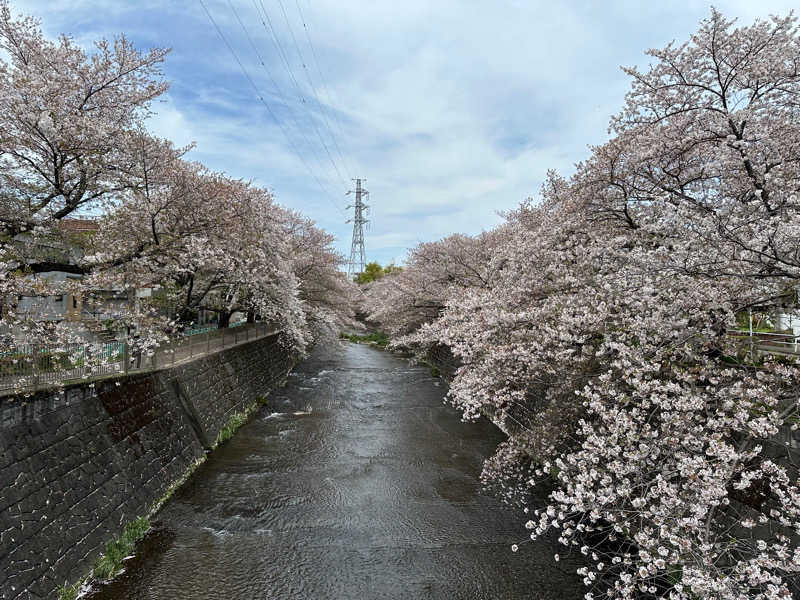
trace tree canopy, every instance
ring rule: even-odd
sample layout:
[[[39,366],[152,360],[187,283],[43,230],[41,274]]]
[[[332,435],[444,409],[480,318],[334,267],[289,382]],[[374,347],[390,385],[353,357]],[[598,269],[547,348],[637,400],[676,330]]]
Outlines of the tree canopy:
[[[355,280],[357,284],[361,285],[373,282],[387,275],[399,272],[403,270],[402,268],[393,264],[393,263],[383,267],[377,262],[370,262],[365,265],[364,271],[356,275]]]
[[[35,19],[13,17],[8,0],[0,0],[0,46],[9,54],[9,61],[0,60],[0,294],[5,328],[29,343],[61,343],[82,338],[81,324],[45,321],[16,309],[20,296],[44,296],[70,293],[82,297],[84,307],[102,303],[104,290],[130,300],[117,325],[136,329],[135,344],[146,352],[197,319],[201,311],[214,315],[220,326],[226,326],[235,312],[272,323],[283,331],[287,346],[301,352],[321,335],[334,334],[351,318],[356,289],[339,270],[345,260],[332,247],[333,238],[308,219],[277,204],[270,191],[185,159],[192,146],[177,149],[171,142],[151,135],[144,126],[152,101],[168,90],[159,68],[169,51],[157,48],[140,53],[126,37],[95,42],[94,52],[86,52],[65,35],[53,42],[44,37]],[[63,220],[92,215],[98,231],[77,241]],[[81,277],[61,281],[35,276],[47,271],[64,271]],[[40,247],[53,249],[43,261]]]
[[[590,589],[587,598],[774,599],[791,597],[790,582],[800,570],[800,486],[797,479],[795,431],[800,420],[800,369],[795,361],[759,352],[726,332],[749,307],[779,306],[800,283],[800,120],[800,37],[794,15],[739,27],[714,10],[687,42],[648,52],[654,62],[647,70],[625,69],[633,81],[623,110],[611,120],[612,139],[593,150],[568,179],[551,172],[537,201],[526,201],[492,232],[472,238],[456,236],[415,248],[401,276],[383,279],[367,291],[370,316],[395,335],[394,345],[414,349],[423,359],[433,346],[447,346],[461,363],[448,394],[467,419],[488,414],[510,435],[484,467],[483,480],[525,508],[531,539],[551,533],[565,551],[585,554],[589,565],[578,572]],[[543,483],[554,487],[545,505],[531,506],[532,489]]]

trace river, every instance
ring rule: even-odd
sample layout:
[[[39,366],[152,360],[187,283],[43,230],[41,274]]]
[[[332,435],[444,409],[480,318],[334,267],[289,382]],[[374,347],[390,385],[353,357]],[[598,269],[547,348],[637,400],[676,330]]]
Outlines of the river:
[[[272,392],[268,405],[205,462],[154,519],[154,527],[120,577],[91,594],[91,600],[185,600],[462,599],[466,600],[579,599],[585,591],[572,565],[553,562],[554,548],[547,542],[528,542],[515,554],[510,545],[525,540],[524,515],[482,492],[478,479],[482,462],[504,437],[488,422],[462,423],[456,410],[444,404],[445,385],[425,368],[410,366],[405,360],[370,347],[346,343],[332,350],[316,352],[292,372],[286,386]]]

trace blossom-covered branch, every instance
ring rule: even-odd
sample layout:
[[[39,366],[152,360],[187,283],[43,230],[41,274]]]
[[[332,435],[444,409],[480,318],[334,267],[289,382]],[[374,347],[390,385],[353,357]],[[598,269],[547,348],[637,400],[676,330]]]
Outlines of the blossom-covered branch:
[[[372,314],[397,335],[396,343],[424,351],[432,345],[447,345],[462,364],[450,386],[450,400],[470,418],[488,414],[509,433],[509,439],[486,464],[483,478],[526,507],[531,538],[552,533],[568,552],[583,552],[589,563],[579,572],[590,589],[586,597],[694,599],[789,598],[791,582],[800,569],[800,490],[795,449],[782,440],[798,424],[800,372],[794,358],[766,355],[726,334],[740,311],[755,307],[778,310],[795,299],[800,268],[800,123],[797,118],[800,95],[800,42],[796,17],[776,18],[740,28],[714,10],[688,42],[648,52],[656,61],[648,70],[626,69],[634,80],[623,111],[612,120],[612,140],[593,150],[568,181],[551,172],[538,203],[528,202],[507,216],[486,256],[473,264],[464,248],[443,239],[445,266],[412,258],[401,277],[386,278],[371,289]],[[546,506],[527,506],[532,488],[545,480],[556,486]],[[441,272],[459,271],[467,261],[478,278],[456,277],[437,288]]]

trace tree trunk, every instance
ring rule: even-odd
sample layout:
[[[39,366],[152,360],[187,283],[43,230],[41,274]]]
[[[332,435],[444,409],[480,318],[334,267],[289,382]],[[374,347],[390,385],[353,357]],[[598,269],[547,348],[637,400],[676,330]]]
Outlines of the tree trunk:
[[[197,313],[191,309],[183,307],[178,313],[178,321],[180,330],[187,327],[195,321],[197,317]]]
[[[218,328],[222,329],[224,328],[228,328],[230,323],[230,319],[232,315],[232,313],[225,311],[220,311],[218,319]]]

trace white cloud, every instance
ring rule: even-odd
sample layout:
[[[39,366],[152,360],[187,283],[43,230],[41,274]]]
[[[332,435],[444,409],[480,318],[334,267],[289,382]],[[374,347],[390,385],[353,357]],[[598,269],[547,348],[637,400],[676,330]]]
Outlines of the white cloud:
[[[569,174],[574,163],[588,155],[587,145],[604,141],[609,116],[620,109],[628,83],[618,65],[648,64],[644,50],[687,38],[711,9],[705,1],[646,3],[630,1],[575,3],[511,0],[480,2],[414,0],[366,2],[335,0],[299,0],[334,104],[327,117],[348,160],[340,161],[314,100],[284,17],[273,3],[265,2],[301,92],[296,89],[270,34],[250,2],[233,0],[265,62],[262,67],[225,0],[206,0],[210,10],[284,128],[274,122],[196,2],[102,2],[98,0],[27,0],[14,3],[22,10],[43,18],[46,33],[70,32],[83,44],[97,37],[126,32],[139,46],[173,46],[164,68],[172,88],[150,123],[154,132],[181,145],[194,140],[199,146],[190,156],[210,166],[273,188],[279,200],[310,215],[338,236],[340,250],[348,252],[351,227],[336,207],[345,205],[344,189],[317,137],[315,123],[345,175],[366,177],[371,194],[373,227],[366,237],[369,258],[384,261],[401,256],[405,247],[458,232],[476,233],[498,222],[497,213],[536,193],[549,167]],[[793,8],[788,0],[755,3],[742,0],[725,0],[714,3],[724,14],[740,17],[740,24]],[[316,70],[294,2],[284,3],[294,35],[321,98],[328,98]],[[331,194],[321,193],[306,164],[317,174]]]
[[[169,139],[178,146],[185,146],[196,141],[193,127],[176,106],[171,97],[168,94],[163,97],[154,106],[153,110],[154,114],[148,119],[148,129],[156,136]]]

